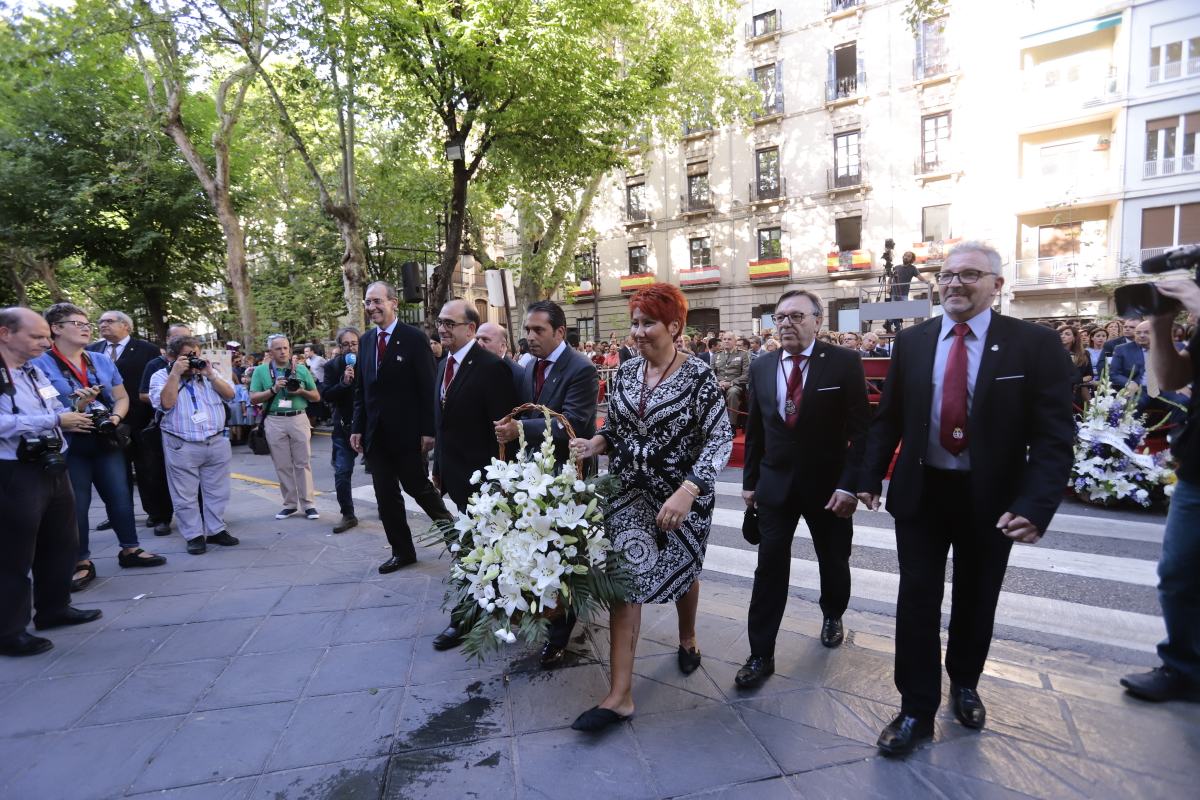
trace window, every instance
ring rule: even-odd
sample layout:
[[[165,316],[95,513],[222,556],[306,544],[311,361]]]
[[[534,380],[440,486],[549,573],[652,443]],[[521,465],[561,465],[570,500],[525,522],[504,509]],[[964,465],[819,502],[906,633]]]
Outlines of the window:
[[[829,55],[829,76],[827,84],[827,102],[858,96],[860,89],[859,84],[865,81],[865,74],[862,68],[862,60],[858,52],[856,43],[852,42],[836,47]]]
[[[594,320],[591,318],[581,318],[577,320],[577,326],[580,342],[596,341]]]
[[[647,248],[644,244],[628,247],[629,275],[641,274],[647,272]]]
[[[765,259],[782,258],[781,228],[778,227],[758,229],[758,257],[760,260]]]
[[[698,237],[689,240],[690,258],[690,264],[691,268],[702,268],[711,266],[711,250],[709,237]]]
[[[689,209],[696,209],[711,208],[712,204],[708,173],[699,173],[687,176],[687,203]]]
[[[573,270],[572,274],[564,275],[564,281],[569,284],[574,284],[592,280],[593,276],[592,262],[590,253],[585,252],[576,254],[573,260]]]
[[[839,252],[845,252],[861,249],[861,217],[848,217],[835,220],[836,240]]]
[[[1143,176],[1147,178],[1196,170],[1195,156],[1197,141],[1200,136],[1200,112],[1193,112],[1186,115],[1149,120],[1146,124],[1145,158]]]
[[[648,216],[646,205],[645,182],[634,183],[628,184],[626,188],[627,202],[627,211],[629,220],[634,221],[646,220]]]
[[[1074,141],[1060,144],[1042,146],[1039,151],[1039,159],[1040,177],[1048,179],[1073,180],[1081,173],[1080,162],[1082,151],[1081,141]]]
[[[769,148],[756,151],[756,177],[754,199],[773,199],[780,197],[779,148]]]
[[[754,16],[752,22],[752,37],[759,37],[774,33],[779,30],[779,14],[778,10],[772,10],[767,12]]]
[[[762,96],[762,106],[759,115],[771,115],[783,113],[783,97],[781,75],[781,64],[779,62],[754,68],[752,72],[752,79],[759,88]]]
[[[1181,40],[1151,47],[1150,52],[1150,60],[1149,83],[1153,84],[1158,82],[1176,79],[1185,75],[1194,75],[1200,73],[1200,37],[1191,37],[1185,41]],[[1185,44],[1187,53],[1186,64],[1184,58]]]
[[[948,162],[948,146],[950,134],[950,112],[922,117],[922,172],[931,172],[946,166]]]
[[[950,204],[925,207],[922,211],[922,242],[935,242],[944,241],[951,238],[950,219]]]
[[[854,186],[861,183],[860,140],[860,131],[852,131],[836,135],[834,139],[835,149],[835,176],[834,187]]]
[[[945,37],[946,15],[937,18],[923,21],[917,35],[917,50],[914,77],[918,80],[947,73],[949,69]]]
[[[1177,205],[1142,209],[1141,257],[1144,258],[1159,254],[1164,250],[1183,245],[1200,244],[1200,203]]]

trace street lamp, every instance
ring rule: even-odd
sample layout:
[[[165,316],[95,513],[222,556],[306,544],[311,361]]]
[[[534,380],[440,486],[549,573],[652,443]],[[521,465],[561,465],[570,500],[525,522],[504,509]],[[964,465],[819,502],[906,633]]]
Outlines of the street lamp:
[[[445,143],[445,156],[447,161],[461,161],[465,160],[465,151],[464,140],[462,136],[458,136],[448,139]]]

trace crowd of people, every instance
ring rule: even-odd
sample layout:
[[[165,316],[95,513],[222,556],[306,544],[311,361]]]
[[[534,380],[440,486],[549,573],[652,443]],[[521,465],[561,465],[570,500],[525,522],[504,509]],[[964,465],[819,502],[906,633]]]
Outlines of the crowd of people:
[[[350,485],[357,455],[365,456],[390,554],[377,571],[389,575],[418,561],[404,495],[435,521],[455,518],[444,497],[462,510],[474,491],[470,476],[498,457],[512,458],[519,435],[534,449],[549,437],[561,462],[572,453],[593,476],[603,455],[622,486],[605,507],[605,527],[632,579],[626,599],[610,609],[609,691],[573,723],[578,730],[599,731],[634,714],[633,671],[644,603],[674,603],[679,620],[678,667],[688,675],[703,662],[695,621],[718,480],[731,455],[735,426],[745,428],[744,534],[758,552],[747,622],[748,655],[733,681],[742,689],[758,688],[774,673],[775,642],[787,602],[791,546],[800,519],[811,533],[820,568],[821,644],[834,649],[845,640],[854,513],[861,506],[878,511],[884,480],[890,476],[887,511],[895,518],[899,567],[895,675],[902,708],[878,738],[881,751],[900,756],[933,735],[933,717],[942,700],[941,608],[947,553],[953,546],[955,562],[946,668],[954,717],[967,728],[983,728],[987,712],[978,691],[1011,546],[1039,541],[1060,503],[1071,467],[1074,435],[1072,402],[1084,371],[1110,352],[1113,381],[1137,382],[1157,371],[1162,392],[1179,391],[1197,375],[1199,353],[1175,349],[1171,321],[1160,316],[1113,331],[1037,325],[992,310],[1003,280],[999,253],[985,244],[966,241],[950,252],[937,276],[944,315],[900,330],[831,336],[820,296],[801,288],[783,292],[762,336],[686,335],[687,299],[669,283],[643,287],[630,299],[631,333],[623,342],[571,344],[562,307],[542,300],[526,308],[518,352],[510,353],[508,330],[480,318],[472,303],[451,299],[437,313],[437,341],[399,319],[397,290],[383,281],[369,285],[364,302],[371,329],[342,328],[327,360],[312,347],[297,355],[285,335],[271,335],[260,363],[241,357],[229,377],[200,355],[200,343],[185,326],[172,326],[163,350],[132,336],[129,317],[115,310],[101,315],[97,342],[85,311],[61,302],[40,315],[26,308],[0,309],[0,484],[12,527],[0,541],[0,655],[34,655],[53,645],[28,630],[88,623],[102,612],[72,607],[71,596],[97,578],[89,547],[89,503],[95,486],[119,544],[118,565],[129,570],[161,565],[165,559],[140,547],[131,496],[135,481],[153,534],[169,536],[174,521],[192,556],[239,543],[224,519],[231,489],[229,424],[260,427],[279,480],[282,507],[274,518],[320,518],[314,502],[309,409],[320,402],[330,417],[335,488],[341,516],[333,531],[344,534],[358,524]],[[1166,528],[1162,599],[1168,632],[1159,669],[1125,679],[1130,692],[1151,700],[1200,695],[1199,587],[1200,455],[1199,434],[1180,447],[1179,483]],[[576,619],[554,618],[539,660],[545,670],[562,665]],[[863,358],[891,359],[877,409],[872,413]],[[453,613],[432,646],[454,648],[466,634]],[[565,417],[569,427],[534,411],[513,415],[523,402],[542,405]],[[1192,312],[1200,310],[1200,287],[1174,290]],[[603,420],[597,409],[602,372],[609,383]]]

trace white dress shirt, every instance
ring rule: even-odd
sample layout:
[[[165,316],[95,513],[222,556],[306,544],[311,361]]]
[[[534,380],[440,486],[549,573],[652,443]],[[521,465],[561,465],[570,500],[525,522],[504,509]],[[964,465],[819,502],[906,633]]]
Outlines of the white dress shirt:
[[[388,327],[380,329],[382,332],[387,334],[387,345],[390,345],[392,340],[392,336],[399,321],[397,317]],[[376,343],[377,370],[381,366],[378,354],[378,337]]]
[[[954,337],[952,331],[956,322],[947,315],[942,315],[942,323],[931,376],[933,388],[929,430],[925,464],[939,469],[964,471],[970,469],[970,445],[959,455],[955,456],[943,448],[940,442],[940,419],[944,374]],[[993,311],[987,308],[966,322],[971,330],[964,336],[968,365],[967,387],[968,391],[967,410],[970,414],[977,376]]]
[[[787,385],[796,363],[787,351],[780,349],[781,376],[777,380],[777,414],[786,422],[786,416],[785,408],[787,397]],[[807,348],[798,354],[805,357],[802,367],[800,387],[802,391],[807,375],[809,364],[815,344],[815,339]]]
[[[553,370],[556,362],[566,350],[568,345],[564,340],[545,360],[548,362],[544,370],[543,376],[543,380],[547,379]]]
[[[475,340],[471,338],[466,345],[459,350],[451,354],[450,358],[454,360],[455,372],[451,379],[451,384],[456,377],[471,349],[475,345]],[[442,385],[439,387],[440,399],[444,401],[446,393],[448,388],[444,381],[444,373]],[[446,366],[449,368],[449,361]]]
[[[107,340],[102,340],[104,345],[103,353],[109,356],[114,362],[118,360],[130,342],[132,336],[127,336],[116,343],[116,349],[112,350],[112,343]]]

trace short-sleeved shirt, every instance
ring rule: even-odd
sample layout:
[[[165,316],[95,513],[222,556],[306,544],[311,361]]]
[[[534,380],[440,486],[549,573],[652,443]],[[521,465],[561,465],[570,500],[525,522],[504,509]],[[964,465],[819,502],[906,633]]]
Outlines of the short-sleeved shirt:
[[[1192,396],[1189,405],[1188,421],[1173,453],[1179,461],[1178,476],[1192,484],[1200,485],[1200,392],[1196,391],[1200,388],[1200,332],[1197,332],[1188,345],[1188,354],[1192,362],[1193,370]]]
[[[58,390],[61,403],[65,408],[74,409],[72,396],[75,390],[81,386],[77,379],[69,372],[64,373],[60,363],[52,352],[48,351],[30,362],[38,367],[48,378],[53,386]],[[103,386],[102,398],[111,406],[115,399],[112,393],[112,388],[122,384],[122,377],[115,364],[106,354],[94,352],[86,352],[86,358],[91,362],[87,371],[89,386]]]
[[[275,384],[276,378],[282,376],[283,372],[269,362],[256,367],[252,376],[250,388],[251,393],[265,391],[269,389]],[[289,393],[285,390],[277,393],[271,400],[266,410],[271,413],[277,412],[300,411],[306,409],[308,402],[305,398]],[[302,388],[312,390],[317,388],[316,382],[308,368],[302,364],[290,374],[300,380]],[[290,407],[280,407],[280,402],[291,400]]]

